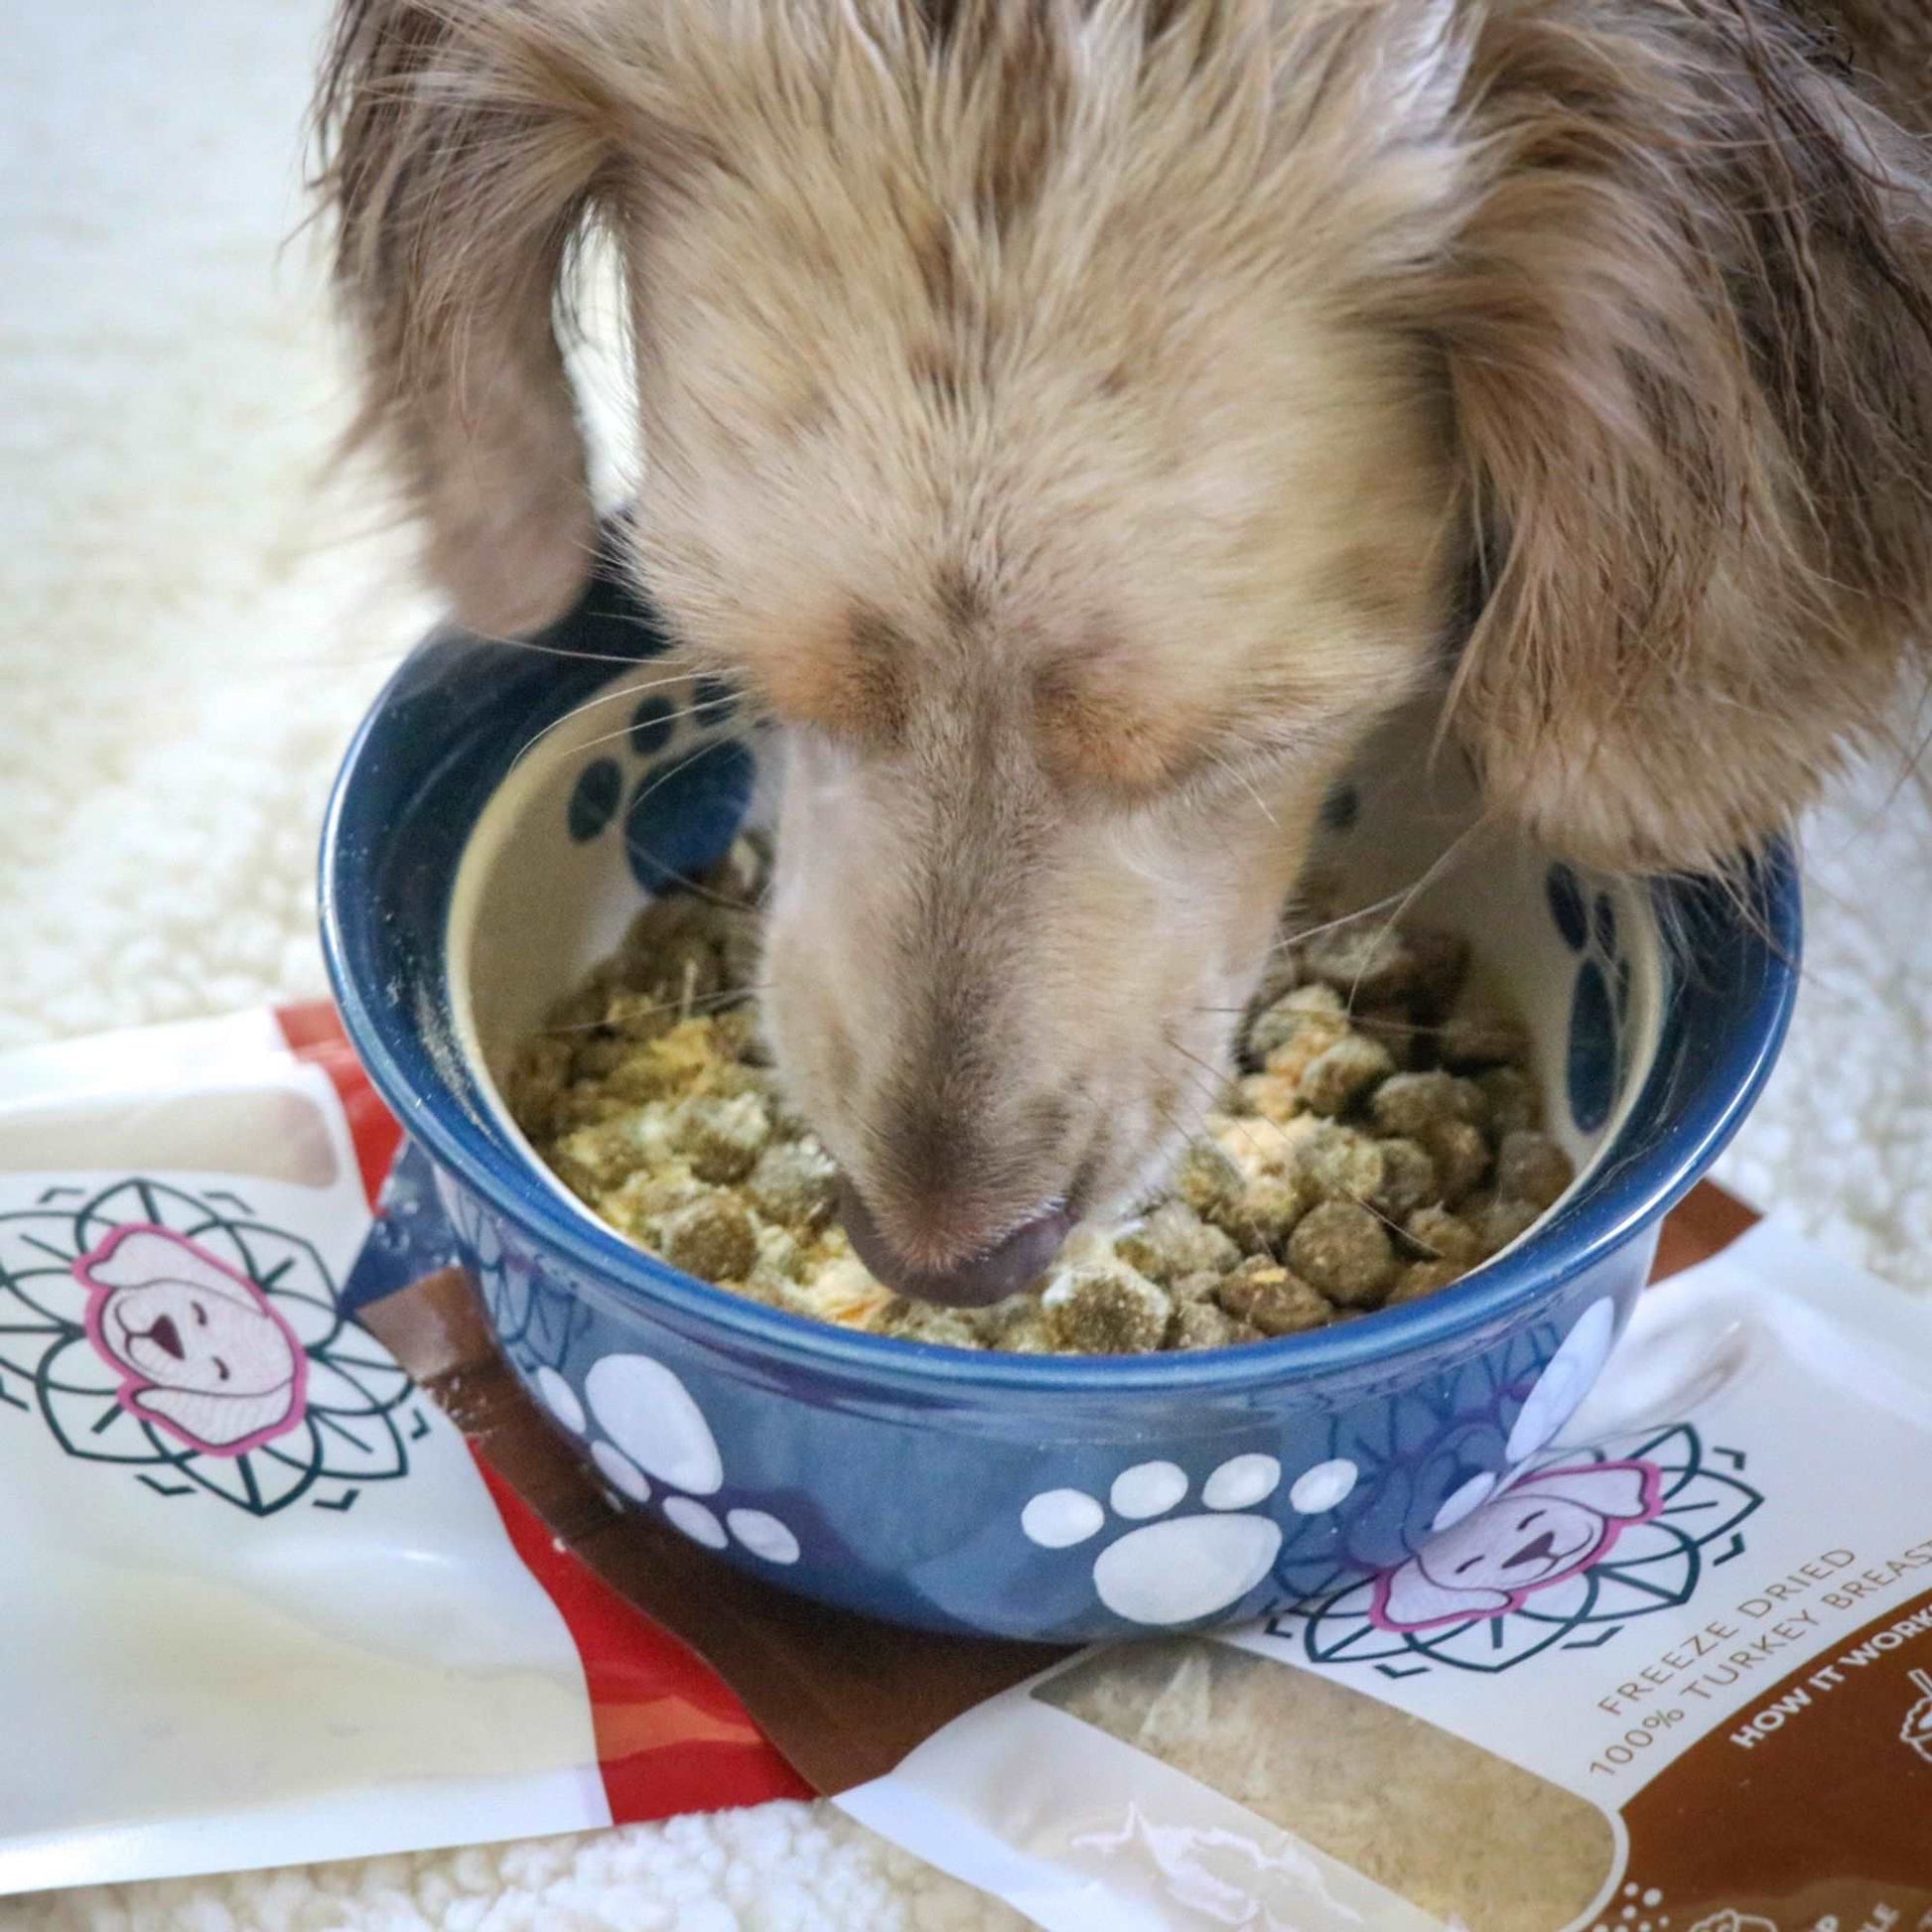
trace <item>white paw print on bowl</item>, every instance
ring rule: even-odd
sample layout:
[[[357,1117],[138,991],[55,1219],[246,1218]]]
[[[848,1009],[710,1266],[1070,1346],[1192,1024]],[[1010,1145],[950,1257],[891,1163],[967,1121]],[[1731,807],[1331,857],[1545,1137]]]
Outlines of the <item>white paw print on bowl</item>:
[[[1083,1490],[1062,1487],[1034,1495],[1021,1512],[1021,1530],[1038,1548],[1056,1550],[1082,1545],[1105,1528],[1109,1515],[1143,1524],[1109,1541],[1094,1557],[1091,1577],[1101,1604],[1128,1622],[1155,1627],[1174,1626],[1224,1611],[1265,1580],[1281,1547],[1283,1530],[1270,1516],[1252,1513],[1275,1494],[1282,1480],[1282,1465],[1275,1456],[1252,1451],[1225,1459],[1210,1472],[1199,1489],[1199,1513],[1172,1514],[1187,1499],[1190,1482],[1178,1464],[1161,1459],[1137,1463],[1120,1472],[1110,1487],[1106,1506]],[[1311,1466],[1291,1485],[1289,1503],[1300,1514],[1317,1514],[1336,1507],[1353,1491],[1359,1474],[1355,1462],[1340,1457]]]
[[[725,1481],[717,1441],[696,1402],[672,1369],[645,1354],[625,1353],[600,1357],[586,1376],[584,1402],[556,1369],[540,1366],[533,1377],[545,1405],[573,1434],[590,1439],[592,1416],[603,1435],[590,1441],[591,1459],[612,1487],[639,1505],[652,1499],[654,1482],[668,1492],[659,1501],[664,1516],[678,1531],[707,1548],[724,1551],[731,1543],[767,1562],[785,1566],[799,1561],[800,1545],[791,1529],[767,1511],[732,1508],[722,1515],[703,1498],[717,1495]]]
[[[1043,1550],[1061,1550],[1088,1544],[1114,1517],[1141,1524],[1108,1541],[1093,1559],[1092,1582],[1102,1605],[1128,1622],[1155,1627],[1177,1626],[1230,1609],[1266,1578],[1282,1546],[1282,1529],[1271,1517],[1254,1512],[1280,1488],[1283,1466],[1273,1455],[1250,1451],[1217,1464],[1199,1488],[1200,1512],[1175,1514],[1189,1494],[1189,1480],[1179,1465],[1164,1459],[1141,1462],[1124,1469],[1111,1485],[1106,1505],[1083,1490],[1067,1487],[1041,1491],[1024,1505],[1020,1526],[1029,1540]],[[1576,1413],[1605,1364],[1615,1332],[1615,1304],[1605,1297],[1587,1308],[1539,1376],[1509,1434],[1504,1472],[1481,1472],[1445,1500],[1431,1527],[1440,1534],[1472,1513],[1522,1464],[1549,1445]],[[1357,1463],[1340,1456],[1310,1466],[1291,1484],[1288,1501],[1298,1515],[1323,1514],[1345,1502],[1360,1479]]]

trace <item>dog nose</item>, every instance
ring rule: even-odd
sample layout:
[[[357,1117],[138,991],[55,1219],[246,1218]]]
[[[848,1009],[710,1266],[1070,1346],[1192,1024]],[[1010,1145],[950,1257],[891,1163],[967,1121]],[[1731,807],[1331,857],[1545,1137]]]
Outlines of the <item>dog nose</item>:
[[[1047,1269],[1074,1222],[1065,1208],[1047,1208],[979,1253],[947,1268],[925,1269],[906,1263],[885,1240],[861,1195],[848,1179],[840,1182],[840,1215],[857,1256],[877,1279],[907,1298],[947,1307],[974,1308],[989,1306],[1032,1285]]]

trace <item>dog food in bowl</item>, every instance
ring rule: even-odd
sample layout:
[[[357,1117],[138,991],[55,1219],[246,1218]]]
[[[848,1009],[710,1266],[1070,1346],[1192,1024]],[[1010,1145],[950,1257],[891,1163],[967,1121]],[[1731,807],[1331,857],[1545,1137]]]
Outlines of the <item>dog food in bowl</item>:
[[[657,898],[640,913],[621,946],[521,1048],[508,1083],[511,1112],[548,1167],[601,1219],[681,1271],[783,1310],[871,1332],[970,1349],[1099,1355],[1225,1347],[1327,1326],[1436,1293],[1513,1241],[1571,1184],[1570,1159],[1541,1129],[1525,1035],[1506,1013],[1464,1000],[1465,948],[1449,935],[1363,919],[1320,924],[1282,948],[1243,1027],[1239,1073],[1186,1151],[1171,1191],[1126,1225],[1075,1229],[1041,1286],[983,1311],[933,1308],[893,1294],[864,1269],[835,1218],[837,1173],[830,1156],[783,1099],[759,1040],[754,997],[766,852],[749,836],[694,890]]]

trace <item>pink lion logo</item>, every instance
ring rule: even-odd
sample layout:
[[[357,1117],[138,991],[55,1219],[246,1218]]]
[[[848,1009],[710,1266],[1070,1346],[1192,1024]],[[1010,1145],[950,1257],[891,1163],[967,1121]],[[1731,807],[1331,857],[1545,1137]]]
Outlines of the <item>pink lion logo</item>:
[[[1623,1531],[1656,1518],[1662,1507],[1662,1471],[1649,1461],[1627,1459],[1548,1468],[1529,1474],[1433,1539],[1413,1558],[1377,1578],[1368,1612],[1370,1622],[1386,1632],[1412,1632],[1516,1612],[1530,1595],[1578,1576],[1607,1558]]]
[[[122,1378],[117,1399],[127,1412],[166,1431],[193,1449],[223,1457],[236,1457],[298,1427],[304,1416],[308,1360],[292,1329],[255,1285],[183,1236],[160,1226],[122,1225],[71,1267],[88,1294],[84,1327],[94,1349]]]

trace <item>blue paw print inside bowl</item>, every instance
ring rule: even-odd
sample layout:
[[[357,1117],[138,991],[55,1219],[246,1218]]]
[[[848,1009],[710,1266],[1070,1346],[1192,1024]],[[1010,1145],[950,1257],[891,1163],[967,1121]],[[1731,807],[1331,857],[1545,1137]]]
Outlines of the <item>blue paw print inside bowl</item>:
[[[738,710],[737,694],[720,680],[701,676],[684,679],[647,678],[615,749],[601,751],[583,765],[565,803],[566,832],[573,845],[587,845],[620,826],[628,870],[639,889],[659,894],[702,871],[717,859],[749,808],[757,780],[756,757],[746,740],[728,732]],[[606,695],[629,703],[630,689]]]

